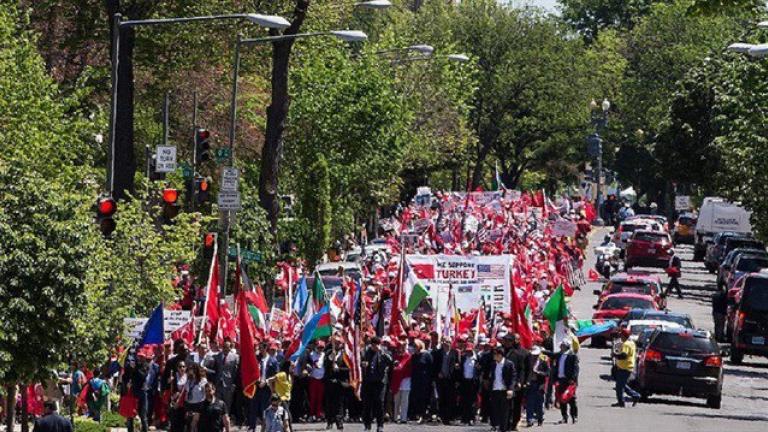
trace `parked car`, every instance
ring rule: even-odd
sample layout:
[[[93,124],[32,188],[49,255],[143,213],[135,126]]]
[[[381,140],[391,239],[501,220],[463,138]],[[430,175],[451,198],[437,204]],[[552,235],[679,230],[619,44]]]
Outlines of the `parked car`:
[[[768,268],[768,254],[748,254],[739,254],[734,260],[731,266],[727,268],[728,272],[723,284],[724,287],[729,288],[738,280],[747,274],[761,271],[763,269]]]
[[[742,277],[728,293],[728,312],[726,324],[726,330],[731,343],[730,358],[734,364],[740,364],[743,360],[744,355],[768,356],[768,289],[768,273],[751,273]]]
[[[635,266],[664,268],[668,267],[671,255],[672,243],[667,233],[647,230],[639,230],[634,232],[626,248],[625,268],[629,269]]]
[[[345,262],[332,262],[320,264],[316,268],[316,272],[323,276],[340,276],[339,272],[340,268],[344,275],[352,277],[358,281],[362,275],[362,270],[358,264],[353,262]]]
[[[737,204],[731,203],[719,197],[707,197],[704,200],[698,215],[694,237],[694,261],[700,261],[704,259],[706,255],[708,246],[712,244],[714,236],[718,233],[725,232],[732,232],[744,234],[748,234],[752,232],[750,220],[750,213]]]
[[[593,314],[593,319],[614,319],[621,320],[630,310],[634,308],[659,310],[659,306],[652,296],[640,294],[621,293],[619,294],[612,294],[605,297],[597,304],[593,307],[597,310]]]
[[[732,265],[736,258],[743,254],[756,255],[768,257],[768,251],[757,249],[737,248],[729,252],[723,260],[718,269],[717,276],[717,283],[718,289],[722,289],[726,286],[725,281],[729,278],[729,274],[732,269]],[[736,278],[731,278],[732,282],[736,280]]]
[[[726,240],[730,237],[734,237],[740,235],[737,233],[729,231],[715,234],[712,239],[711,244],[707,245],[704,261],[705,266],[712,274],[725,256],[722,252],[725,246]]]
[[[679,395],[687,397],[705,398],[708,408],[720,409],[723,379],[723,365],[720,348],[709,332],[689,329],[670,328],[668,329],[657,329],[650,337],[647,344],[638,360],[636,375],[637,384],[636,389],[645,399],[652,394]]]
[[[693,213],[681,213],[678,217],[674,227],[673,238],[673,242],[675,245],[680,244],[694,244],[695,234],[695,228],[697,220],[697,215]]]
[[[653,320],[670,322],[681,325],[682,327],[691,329],[695,328],[693,323],[689,315],[682,313],[672,312],[665,310],[639,309],[631,309],[619,323],[619,328],[626,326],[626,323],[632,320]]]
[[[660,215],[643,214],[639,214],[626,219],[631,221],[632,220],[643,219],[650,220],[659,225],[657,227],[653,227],[653,229],[659,229],[668,232],[669,228],[668,220],[666,216]]]
[[[598,301],[611,294],[628,293],[642,294],[652,296],[660,307],[664,309],[666,302],[666,297],[664,294],[661,280],[658,275],[643,273],[618,273],[612,277],[601,289],[592,292],[599,297]]]

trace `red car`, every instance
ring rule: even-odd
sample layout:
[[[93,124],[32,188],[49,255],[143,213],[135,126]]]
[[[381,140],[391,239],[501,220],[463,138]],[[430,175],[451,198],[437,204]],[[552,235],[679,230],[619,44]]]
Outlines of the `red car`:
[[[651,296],[661,308],[665,307],[666,300],[662,286],[661,280],[658,275],[646,273],[628,272],[630,273],[619,273],[612,276],[608,283],[603,286],[602,290],[595,290],[594,294],[599,296],[598,300],[598,304],[608,295],[623,293],[640,294]]]
[[[671,257],[670,251],[672,248],[672,244],[671,240],[666,232],[643,230],[639,230],[634,232],[628,243],[626,251],[625,268],[628,269],[635,266],[648,267],[667,268]]]
[[[621,293],[617,294],[610,294],[601,299],[598,304],[594,306],[596,310],[593,315],[593,319],[612,319],[621,320],[628,313],[630,309],[646,309],[659,310],[660,308],[658,304],[652,296],[642,294]]]

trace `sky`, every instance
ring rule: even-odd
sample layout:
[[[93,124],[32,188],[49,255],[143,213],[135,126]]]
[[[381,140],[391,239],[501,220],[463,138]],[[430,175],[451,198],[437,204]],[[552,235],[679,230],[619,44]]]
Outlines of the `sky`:
[[[556,12],[557,0],[514,0],[515,3],[526,3],[532,5],[541,7],[547,10],[552,12]]]

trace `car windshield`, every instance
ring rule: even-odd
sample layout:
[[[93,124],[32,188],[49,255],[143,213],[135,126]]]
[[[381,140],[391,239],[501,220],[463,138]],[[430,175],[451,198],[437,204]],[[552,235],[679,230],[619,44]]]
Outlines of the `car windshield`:
[[[645,228],[645,225],[626,224],[622,224],[621,229],[623,233],[631,233],[635,231],[636,230]]]
[[[719,351],[716,345],[710,338],[698,337],[686,332],[680,333],[671,333],[661,332],[655,339],[652,344],[653,347],[667,351],[680,352],[715,353]]]
[[[621,297],[619,298],[615,297],[613,298],[609,298],[604,301],[600,309],[612,310],[613,309],[628,309],[632,308],[647,309],[652,309],[652,302],[646,299],[630,297]]]
[[[768,268],[768,258],[756,258],[743,258],[738,261],[736,268],[737,271],[748,272],[756,272],[764,268]]]
[[[635,293],[646,294],[650,295],[653,294],[653,285],[648,283],[642,282],[613,282],[609,290],[610,293],[630,292]]]
[[[634,234],[634,239],[637,240],[649,242],[663,242],[667,239],[665,234],[661,233],[639,232]]]
[[[764,246],[762,242],[754,240],[735,240],[733,239],[727,242],[727,248],[730,250],[738,248],[764,249]]]
[[[696,219],[695,219],[688,217],[681,217],[677,220],[679,224],[688,226],[692,226],[696,224]]]
[[[630,333],[634,335],[638,335],[646,330],[649,330],[654,329],[661,326],[658,324],[638,324],[636,325],[632,325],[630,329]]]
[[[649,319],[661,321],[665,321],[675,323],[687,328],[693,328],[690,318],[684,315],[677,315],[662,313],[646,313],[644,317],[645,319]]]
[[[751,277],[746,281],[745,290],[742,299],[740,309],[745,311],[768,312],[768,278]]]

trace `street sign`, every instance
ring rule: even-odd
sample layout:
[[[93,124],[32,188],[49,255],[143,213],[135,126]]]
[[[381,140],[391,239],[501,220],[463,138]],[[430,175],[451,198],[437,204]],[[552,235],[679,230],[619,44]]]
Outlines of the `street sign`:
[[[675,210],[680,211],[687,210],[691,209],[691,205],[690,196],[684,196],[680,195],[675,197]]]
[[[240,257],[242,261],[247,263],[260,262],[262,261],[261,254],[256,252],[240,248]],[[230,259],[237,259],[237,246],[230,246],[228,250],[228,254]]]
[[[179,164],[179,165],[182,171],[182,174],[185,179],[191,179],[193,176],[193,170],[191,166],[186,162],[183,162]]]
[[[239,169],[230,167],[222,169],[221,191],[234,192],[238,191],[239,173]]]
[[[155,171],[158,173],[164,173],[173,172],[176,168],[176,155],[177,155],[175,146],[158,146],[156,149],[156,167]]]
[[[234,210],[236,211],[241,209],[240,195],[238,191],[230,191],[220,190],[218,197],[218,205],[221,210]]]
[[[219,148],[215,150],[215,156],[217,160],[218,163],[222,163],[229,160],[231,157],[231,150],[228,148]]]

